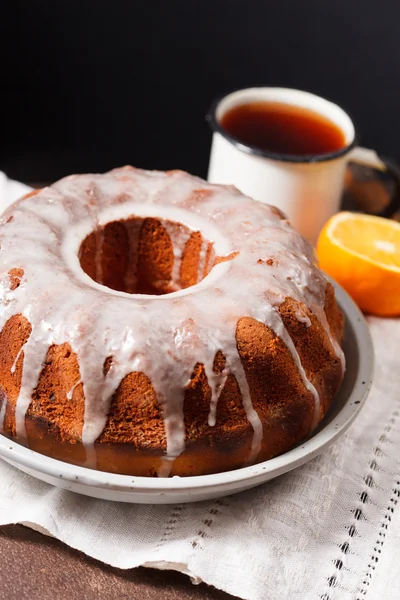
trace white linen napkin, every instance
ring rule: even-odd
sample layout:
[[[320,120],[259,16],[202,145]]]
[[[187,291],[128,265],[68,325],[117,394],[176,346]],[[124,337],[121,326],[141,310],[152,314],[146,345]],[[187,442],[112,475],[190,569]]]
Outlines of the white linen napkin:
[[[88,498],[50,486],[22,473],[0,460],[0,524],[20,523],[50,534],[71,546],[105,563],[124,569],[141,565],[164,569],[174,569],[190,575],[195,582],[203,581],[246,600],[352,600],[369,599],[398,600],[400,592],[400,515],[397,506],[400,495],[400,362],[400,320],[371,318],[369,322],[376,353],[376,368],[374,384],[367,403],[351,429],[327,451],[299,469],[253,490],[222,499],[194,504],[163,506],[128,505]]]
[[[7,207],[20,197],[29,192],[32,188],[22,183],[9,179],[4,173],[0,171],[0,213],[4,211]]]

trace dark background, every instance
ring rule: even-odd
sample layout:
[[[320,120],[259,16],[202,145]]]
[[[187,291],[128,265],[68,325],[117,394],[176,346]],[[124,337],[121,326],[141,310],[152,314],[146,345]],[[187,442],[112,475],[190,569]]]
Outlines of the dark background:
[[[151,0],[139,2],[135,0],[39,0],[26,2],[7,0],[0,7],[1,109],[0,167],[13,177],[32,182],[53,180],[71,172],[100,171],[128,163],[145,168],[181,168],[205,177],[211,136],[204,117],[213,98],[235,88],[257,85],[279,85],[307,89],[340,103],[355,119],[363,144],[378,149],[384,154],[400,158],[399,132],[400,94],[400,2],[392,0]]]

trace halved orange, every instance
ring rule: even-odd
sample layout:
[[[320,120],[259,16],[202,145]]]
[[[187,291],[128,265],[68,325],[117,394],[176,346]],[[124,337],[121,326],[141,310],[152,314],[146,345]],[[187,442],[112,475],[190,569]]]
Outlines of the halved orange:
[[[317,252],[321,268],[347,290],[363,311],[382,316],[393,316],[400,315],[400,223],[392,220],[374,216],[348,212],[340,212],[333,216],[325,225],[320,234],[317,245]]]

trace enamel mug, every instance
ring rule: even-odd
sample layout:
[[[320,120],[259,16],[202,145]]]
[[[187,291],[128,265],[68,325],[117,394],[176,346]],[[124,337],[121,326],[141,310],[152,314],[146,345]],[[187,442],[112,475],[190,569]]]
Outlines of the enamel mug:
[[[308,92],[284,88],[261,87],[244,89],[231,93],[215,101],[207,117],[213,133],[208,175],[208,182],[234,185],[243,193],[261,202],[274,205],[287,215],[292,225],[314,244],[318,235],[325,222],[340,208],[347,164],[350,160],[382,171],[386,171],[386,165],[374,151],[362,148],[356,146],[356,132],[352,120],[346,112],[336,104]],[[344,140],[343,147],[336,151],[326,154],[307,155],[277,154],[243,144],[225,131],[221,125],[221,120],[225,113],[240,105],[255,102],[282,103],[307,109],[329,119],[342,131]]]

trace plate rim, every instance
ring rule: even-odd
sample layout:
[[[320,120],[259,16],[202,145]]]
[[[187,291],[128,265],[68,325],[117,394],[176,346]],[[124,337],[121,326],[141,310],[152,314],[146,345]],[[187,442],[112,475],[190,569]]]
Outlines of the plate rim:
[[[346,402],[333,421],[328,423],[308,439],[281,455],[254,465],[214,474],[184,477],[176,476],[169,478],[154,478],[125,475],[100,471],[64,462],[38,453],[0,434],[0,457],[13,464],[59,480],[68,483],[101,490],[110,490],[138,495],[160,495],[204,493],[211,489],[217,493],[226,488],[230,490],[238,488],[252,487],[262,482],[290,471],[306,463],[332,444],[348,429],[360,412],[367,398],[372,385],[374,365],[374,353],[372,340],[366,320],[358,307],[343,288],[327,277],[334,286],[337,300],[352,328],[359,353],[359,365],[353,388]],[[358,405],[350,401],[356,389]],[[332,424],[339,419],[340,423]]]

